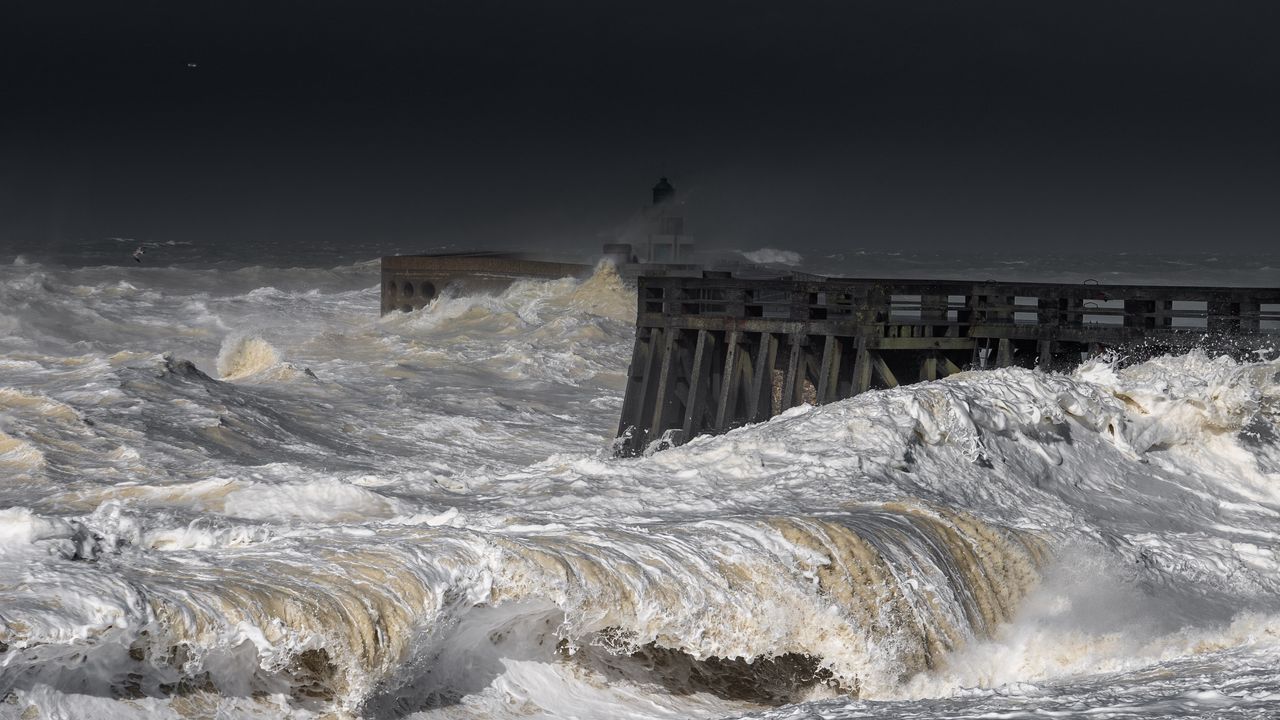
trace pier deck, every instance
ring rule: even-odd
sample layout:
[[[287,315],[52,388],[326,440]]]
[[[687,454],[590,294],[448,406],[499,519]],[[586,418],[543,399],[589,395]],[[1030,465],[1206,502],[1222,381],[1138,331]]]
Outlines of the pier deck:
[[[824,404],[872,389],[937,379],[970,368],[1018,366],[1065,370],[1104,348],[1143,346],[1156,353],[1211,342],[1214,346],[1249,347],[1280,331],[1280,289],[953,281],[888,279],[750,280],[708,274],[701,278],[639,277],[636,338],[619,429],[619,453],[638,454],[655,440],[675,445],[700,434],[723,432],[744,424],[765,420],[803,402]]]

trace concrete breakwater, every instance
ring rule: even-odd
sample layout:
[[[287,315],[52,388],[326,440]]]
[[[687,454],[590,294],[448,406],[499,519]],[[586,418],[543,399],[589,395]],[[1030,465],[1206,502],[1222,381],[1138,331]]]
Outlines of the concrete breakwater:
[[[447,287],[452,286],[460,292],[492,291],[504,289],[517,280],[529,278],[556,279],[566,277],[585,277],[593,271],[591,265],[536,260],[512,254],[494,253],[462,253],[456,254],[389,256],[381,258],[381,314],[397,311],[411,312],[428,304]]]

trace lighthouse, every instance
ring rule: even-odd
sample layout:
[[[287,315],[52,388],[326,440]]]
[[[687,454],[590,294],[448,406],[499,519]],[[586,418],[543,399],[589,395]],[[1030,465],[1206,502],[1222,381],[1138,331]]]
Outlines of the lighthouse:
[[[695,255],[693,238],[685,234],[683,213],[684,203],[676,198],[676,190],[667,177],[661,177],[651,190],[651,203],[642,207],[639,214],[628,225],[619,242],[604,244],[603,256],[615,265],[624,278],[633,279],[643,272],[648,274],[679,275],[686,272],[701,273],[699,267],[693,264]]]
[[[674,195],[674,188],[670,183],[666,177],[662,177],[652,189],[652,203],[655,207],[672,199]]]
[[[647,210],[648,248],[648,261],[654,263],[678,263],[691,248],[689,240],[684,235],[684,220],[681,214],[681,206],[675,199],[675,189],[666,177],[662,177],[652,189],[652,204]]]

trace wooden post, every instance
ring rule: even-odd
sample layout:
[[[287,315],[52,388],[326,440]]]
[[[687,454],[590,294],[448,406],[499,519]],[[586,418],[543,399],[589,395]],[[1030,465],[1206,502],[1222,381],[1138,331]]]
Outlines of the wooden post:
[[[872,363],[868,349],[866,336],[859,336],[856,341],[855,359],[853,373],[853,380],[851,384],[851,395],[856,395],[869,390],[872,370]]]
[[[642,404],[644,375],[648,353],[648,346],[650,334],[637,331],[633,349],[633,354],[627,377],[627,386],[618,429],[619,436],[629,427],[637,427],[641,422],[637,415]]]
[[[734,329],[726,335],[725,362],[722,378],[721,389],[717,407],[714,427],[718,431],[723,431],[727,429],[727,423],[731,422],[736,414],[741,364],[739,358],[741,354],[740,341],[741,333]]]
[[[779,411],[786,410],[799,404],[805,374],[804,369],[803,336],[794,335],[790,337],[791,347],[786,374],[784,380]]]
[[[942,328],[942,335],[946,334],[947,315],[948,295],[921,294],[921,318],[924,329],[923,337],[935,337],[936,326]]]
[[[971,288],[964,298],[964,307],[957,310],[958,334],[963,337],[971,337],[971,327],[975,320],[975,309],[977,305],[977,296]]]
[[[1037,300],[1037,320],[1039,325],[1043,327],[1055,327],[1059,325],[1061,317],[1059,301],[1055,298],[1038,297]]]
[[[899,383],[894,375],[879,353],[870,353],[871,361],[876,373],[884,384],[889,388],[893,388],[898,387]]]
[[[702,431],[706,406],[706,397],[709,393],[711,360],[714,350],[715,339],[707,330],[699,330],[689,378],[685,416],[683,422],[684,438],[690,438]]]
[[[748,411],[748,422],[758,422],[771,416],[772,390],[772,375],[776,359],[777,343],[772,333],[764,332],[761,336],[756,358]],[[762,414],[762,408],[769,408],[768,414]]]
[[[720,337],[727,337],[727,333],[723,336],[714,331],[707,331],[711,333],[712,351],[708,353],[708,361],[707,374],[708,382],[706,386],[707,398],[704,414],[705,422],[708,426],[714,429],[714,423],[723,381],[723,353],[718,347],[721,343]]]
[[[806,396],[806,391],[811,387],[815,405],[820,404],[817,399],[817,392],[821,371],[821,355],[816,353],[811,338],[805,345],[802,353],[803,359],[801,366],[801,374],[800,399],[803,403]]]
[[[664,331],[658,327],[650,331],[646,344],[644,364],[637,394],[637,409],[630,424],[635,427],[637,432],[647,433],[651,424],[657,380],[661,365]]]
[[[935,352],[930,350],[926,350],[921,354],[920,371],[919,377],[920,381],[931,381],[937,379],[937,360]]]
[[[940,359],[945,376],[948,376],[962,372],[961,368],[959,367],[947,357],[944,354]]]
[[[1001,338],[998,344],[997,367],[1009,367],[1013,365],[1013,361],[1012,342],[1007,338]]]
[[[657,439],[663,431],[674,424],[667,418],[674,410],[674,406],[677,400],[675,396],[677,352],[680,330],[670,329],[664,339],[661,364],[650,431],[650,440]]]
[[[739,354],[739,358],[742,369],[739,374],[740,390],[740,397],[743,403],[740,408],[741,412],[735,411],[733,418],[735,422],[740,420],[750,422],[751,400],[754,386],[755,372],[755,363],[752,352],[748,350],[748,346],[745,343]],[[761,336],[757,334],[756,341],[750,348],[755,351],[755,356],[758,356],[761,343]]]
[[[1050,368],[1052,360],[1052,342],[1048,340],[1040,340],[1038,343],[1038,368],[1047,372]]]
[[[816,391],[818,405],[827,403],[836,396],[841,358],[841,343],[834,335],[827,335],[824,340],[824,346],[820,369],[818,375],[818,383]]]

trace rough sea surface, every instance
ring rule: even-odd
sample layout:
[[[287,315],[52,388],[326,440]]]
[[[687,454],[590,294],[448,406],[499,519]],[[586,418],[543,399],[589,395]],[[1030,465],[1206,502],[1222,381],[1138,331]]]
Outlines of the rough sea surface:
[[[421,312],[377,317],[377,261],[318,268],[243,267],[226,262],[87,266],[21,257],[0,267],[0,718],[1046,718],[1280,717],[1280,366],[1274,350],[1240,361],[1199,351],[1127,365],[1100,359],[1065,375],[1018,369],[971,372],[814,408],[802,405],[771,421],[640,458],[614,459],[610,451],[633,334],[635,295],[606,267],[586,281],[521,282],[499,296],[443,296]],[[1264,263],[1215,267],[1216,259],[1143,258],[1111,265],[1107,279],[1274,285],[1277,271]],[[1001,271],[997,260],[968,271],[1024,280],[1083,278],[1049,258]],[[847,259],[878,276],[903,265],[892,256]],[[930,274],[946,264],[926,258],[898,276]]]

